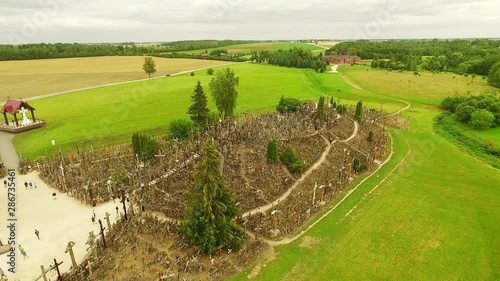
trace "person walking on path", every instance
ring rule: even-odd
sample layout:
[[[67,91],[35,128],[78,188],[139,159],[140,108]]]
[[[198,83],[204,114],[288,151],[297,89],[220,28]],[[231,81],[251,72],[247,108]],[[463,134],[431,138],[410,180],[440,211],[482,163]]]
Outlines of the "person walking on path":
[[[39,233],[39,232],[36,228],[35,230],[35,235],[37,236],[38,240],[40,240]]]
[[[20,243],[19,248],[19,249],[24,258],[24,259],[28,258],[26,251],[22,246]]]
[[[92,219],[92,223],[95,224],[96,214],[95,215],[95,210],[93,210]]]
[[[33,184],[31,180],[29,183],[29,187],[32,188],[33,186]]]

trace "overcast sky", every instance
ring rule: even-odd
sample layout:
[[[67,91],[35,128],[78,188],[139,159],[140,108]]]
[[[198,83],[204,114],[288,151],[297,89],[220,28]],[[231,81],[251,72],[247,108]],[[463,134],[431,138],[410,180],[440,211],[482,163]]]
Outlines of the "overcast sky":
[[[353,0],[349,1],[319,0],[139,0],[0,0],[0,44],[36,43],[43,42],[151,42],[204,39],[283,39],[287,40],[317,38],[332,39],[446,38],[500,37],[500,0]]]

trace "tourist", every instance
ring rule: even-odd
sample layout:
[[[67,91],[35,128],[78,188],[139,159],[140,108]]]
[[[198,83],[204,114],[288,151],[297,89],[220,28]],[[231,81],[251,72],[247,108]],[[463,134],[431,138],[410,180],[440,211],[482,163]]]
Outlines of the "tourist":
[[[32,188],[33,186],[33,184],[30,180],[29,185],[29,187]]]
[[[93,224],[97,223],[95,221],[96,217],[95,210],[93,210],[93,212],[92,219],[91,219]]]
[[[28,182],[25,181],[24,184],[27,189],[28,187]]]
[[[19,249],[24,258],[24,259],[28,258],[26,251],[22,246],[20,243],[19,248]]]
[[[4,187],[7,188],[7,180],[4,180]]]
[[[35,235],[37,236],[38,240],[40,240],[39,233],[39,232],[36,228],[35,230]]]

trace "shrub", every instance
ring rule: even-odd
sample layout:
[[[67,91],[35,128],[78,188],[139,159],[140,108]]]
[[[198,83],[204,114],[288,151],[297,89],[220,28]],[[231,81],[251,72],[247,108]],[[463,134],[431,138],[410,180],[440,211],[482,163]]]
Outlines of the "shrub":
[[[208,69],[207,70],[207,74],[209,75],[213,75],[214,73],[214,69],[210,68]]]
[[[301,103],[300,100],[292,98],[284,98],[284,96],[282,96],[280,100],[278,106],[277,104],[276,110],[281,113],[293,112],[297,111]]]
[[[134,152],[138,155],[141,160],[148,160],[153,158],[158,152],[159,147],[156,141],[151,137],[137,133],[135,133],[132,137],[132,144]]]
[[[169,138],[176,139],[187,139],[194,125],[192,121],[184,119],[174,119],[169,123],[168,128],[168,134]]]
[[[290,171],[294,173],[298,173],[302,171],[305,165],[305,162],[297,157],[295,151],[292,146],[287,146],[283,152],[280,159],[287,166]]]
[[[454,113],[456,110],[457,106],[461,103],[465,101],[465,97],[446,97],[441,103],[441,108],[442,108],[449,111]]]
[[[493,124],[495,119],[495,116],[490,112],[484,109],[483,109],[472,112],[471,117],[470,125],[472,125],[475,129],[482,130],[490,128]]]
[[[373,141],[374,135],[373,131],[370,131],[367,138],[367,141],[371,143]]]
[[[361,122],[362,118],[362,103],[363,102],[359,101],[356,106],[355,115],[355,119],[359,122]]]
[[[455,112],[458,119],[460,121],[464,123],[468,123],[470,121],[472,112],[476,111],[476,109],[474,106],[464,103],[458,105]]]
[[[195,74],[196,73],[192,72],[191,71],[190,76],[195,76]]]

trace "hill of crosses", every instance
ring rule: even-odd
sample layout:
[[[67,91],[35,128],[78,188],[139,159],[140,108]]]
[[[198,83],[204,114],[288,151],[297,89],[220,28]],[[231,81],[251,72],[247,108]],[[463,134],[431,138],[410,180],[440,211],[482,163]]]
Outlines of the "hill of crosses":
[[[340,114],[330,105],[325,109],[324,118],[318,120],[317,105],[306,101],[296,112],[281,114],[277,112],[238,119],[221,120],[203,132],[195,134],[185,141],[161,139],[159,152],[154,159],[144,162],[140,161],[130,145],[115,146],[106,149],[48,156],[39,162],[21,161],[21,172],[27,172],[29,167],[36,167],[44,180],[50,185],[86,204],[99,204],[125,196],[128,211],[127,219],[123,216],[106,233],[106,246],[96,237],[89,237],[89,252],[79,267],[64,274],[64,280],[159,280],[221,280],[249,265],[263,251],[269,247],[269,242],[290,239],[317,213],[332,207],[332,203],[359,174],[373,172],[388,156],[388,135],[384,129],[386,119],[381,112],[364,109],[361,122],[355,122],[353,107]],[[186,192],[193,187],[194,166],[201,161],[202,146],[208,137],[215,141],[221,163],[220,170],[241,211],[235,221],[245,232],[245,242],[240,250],[221,249],[211,256],[184,242],[179,230],[177,222],[185,217]],[[280,156],[287,146],[293,147],[297,156],[305,162],[303,170],[294,174],[280,160]],[[268,143],[276,140],[278,160],[273,163],[267,160]]]

